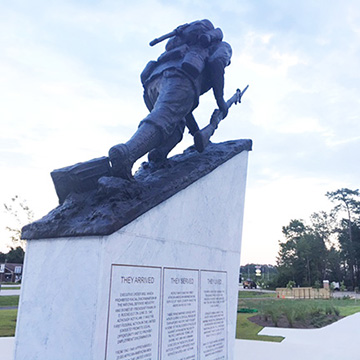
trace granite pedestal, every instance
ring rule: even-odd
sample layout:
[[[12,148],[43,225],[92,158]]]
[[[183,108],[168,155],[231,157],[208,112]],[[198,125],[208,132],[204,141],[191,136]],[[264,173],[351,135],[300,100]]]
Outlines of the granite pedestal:
[[[28,241],[15,344],[15,360],[76,360],[84,359],[88,360],[193,359],[233,359],[235,334],[240,252],[248,153],[245,149],[198,180],[138,217],[110,235],[48,238]]]

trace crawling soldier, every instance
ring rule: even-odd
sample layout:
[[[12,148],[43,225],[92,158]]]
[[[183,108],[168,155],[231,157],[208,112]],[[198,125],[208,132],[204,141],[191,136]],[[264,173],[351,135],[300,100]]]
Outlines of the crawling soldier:
[[[162,38],[171,37],[167,43],[165,52],[155,61],[150,61],[141,74],[141,79],[144,89],[144,101],[150,112],[146,118],[141,121],[137,131],[127,143],[113,146],[109,151],[109,157],[112,167],[113,175],[124,179],[132,179],[131,170],[135,161],[147,153],[150,162],[161,162],[165,160],[168,154],[182,139],[185,126],[187,126],[193,136],[199,129],[192,113],[199,103],[199,97],[212,88],[218,106],[225,118],[228,109],[223,97],[224,81],[224,68],[229,65],[232,52],[230,45],[222,41],[223,37],[221,29],[215,29],[212,23],[208,20],[201,20],[180,26]]]

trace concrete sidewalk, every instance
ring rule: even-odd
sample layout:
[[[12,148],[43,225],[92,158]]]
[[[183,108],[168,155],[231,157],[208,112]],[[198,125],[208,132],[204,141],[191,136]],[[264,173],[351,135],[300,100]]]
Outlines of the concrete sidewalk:
[[[3,360],[13,360],[14,342],[14,338],[12,337],[3,337],[5,338],[0,338],[0,359]]]
[[[0,292],[0,296],[9,296],[20,295],[21,291],[20,289],[18,290],[14,290],[10,289],[12,290],[1,290]]]
[[[261,342],[260,346],[253,344],[256,349],[263,353],[253,357],[248,353],[247,360],[256,359],[272,359],[283,360],[291,358],[292,360],[315,359],[325,360],[339,359],[360,360],[360,354],[358,346],[360,335],[360,312],[340,320],[321,329],[299,329],[265,328],[258,334],[262,335],[279,336],[283,336],[286,338],[280,343],[274,344]]]
[[[360,360],[360,353],[358,349],[358,344],[360,336],[360,312],[320,329],[295,329],[273,328],[265,328],[258,334],[265,335],[276,335],[285,336],[285,339],[280,343],[264,342],[260,341],[238,340],[235,341],[235,360],[305,360],[339,360],[343,359],[354,360]],[[0,360],[13,360],[14,338],[0,338]]]

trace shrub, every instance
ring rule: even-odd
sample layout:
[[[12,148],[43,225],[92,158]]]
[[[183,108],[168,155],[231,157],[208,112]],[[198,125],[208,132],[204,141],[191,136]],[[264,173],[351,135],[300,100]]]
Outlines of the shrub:
[[[303,302],[301,302],[297,304],[296,311],[296,320],[301,321],[305,321],[307,317],[308,311],[308,306]]]
[[[289,281],[286,286],[288,289],[291,289],[297,284],[293,281]]]
[[[318,314],[312,318],[311,323],[314,327],[319,328],[323,327],[323,326],[327,325],[327,319],[328,319],[326,315],[324,314]]]
[[[324,310],[324,309],[320,307],[318,303],[312,302],[311,301],[310,308],[310,316],[315,317],[321,314]]]
[[[281,313],[279,310],[280,309],[273,307],[275,308],[270,309],[270,314],[273,324],[274,322],[275,327],[278,327],[278,323]]]
[[[296,312],[297,314],[295,307],[290,304],[289,304],[283,308],[283,311],[289,323],[289,326],[292,327],[293,327],[294,323],[296,319]]]
[[[340,309],[334,306],[333,308],[334,312],[334,313],[336,316],[340,316]]]
[[[334,308],[332,304],[327,304],[325,308],[325,313],[326,315],[330,315],[333,314],[334,310]]]

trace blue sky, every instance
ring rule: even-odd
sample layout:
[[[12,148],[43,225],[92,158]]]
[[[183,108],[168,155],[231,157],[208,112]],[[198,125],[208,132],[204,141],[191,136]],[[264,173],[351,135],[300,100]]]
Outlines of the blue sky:
[[[360,5],[358,1],[226,1],[88,1],[12,1],[0,1],[0,168],[1,174],[0,203],[8,202],[15,193],[26,200],[39,219],[58,204],[49,173],[54,169],[108,154],[109,147],[130,137],[147,111],[142,99],[142,91],[139,76],[148,60],[156,59],[163,50],[164,43],[151,48],[148,44],[152,39],[170,31],[181,23],[207,18],[223,30],[226,39],[233,48],[232,64],[226,69],[225,97],[230,97],[238,87],[250,86],[240,106],[234,106],[214,137],[216,142],[249,137],[255,143],[250,154],[243,235],[242,262],[274,263],[278,248],[278,240],[282,239],[281,228],[294,218],[307,219],[313,211],[328,210],[332,206],[323,194],[341,187],[359,188],[360,110],[359,64],[360,60]],[[206,124],[215,106],[213,96],[209,93],[202,98],[195,115],[201,126]],[[3,229],[10,220],[2,213],[0,220],[0,251],[6,249],[7,237]],[[175,152],[180,152],[193,142],[187,134]]]

